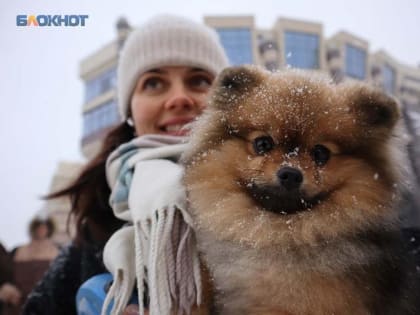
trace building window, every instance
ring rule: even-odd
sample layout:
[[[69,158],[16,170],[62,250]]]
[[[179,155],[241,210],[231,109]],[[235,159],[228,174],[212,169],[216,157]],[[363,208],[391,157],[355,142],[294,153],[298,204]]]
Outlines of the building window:
[[[120,121],[116,102],[113,100],[111,100],[83,114],[83,137],[85,138],[98,131],[107,128],[116,124]]]
[[[412,81],[414,83],[418,83],[416,84],[420,83],[420,78],[415,77],[411,76],[404,76],[403,79],[404,81],[408,80],[406,81]]]
[[[116,86],[116,68],[111,68],[85,83],[85,102],[88,102],[98,96],[108,91]]]
[[[297,68],[312,69],[319,69],[319,57],[320,51],[319,42],[319,37],[318,35],[300,32],[290,31],[286,31],[285,34],[285,58],[284,58],[286,65]]]
[[[396,77],[395,70],[390,66],[386,64],[384,64],[382,68],[383,82],[383,87],[386,92],[390,94],[394,94],[395,90],[395,83]]]
[[[358,79],[365,79],[366,73],[366,51],[349,44],[346,44],[345,52],[346,60],[346,74],[351,77]]]
[[[216,30],[219,35],[222,45],[223,45],[231,65],[253,64],[253,58],[252,39],[251,32],[249,28],[217,28]]]

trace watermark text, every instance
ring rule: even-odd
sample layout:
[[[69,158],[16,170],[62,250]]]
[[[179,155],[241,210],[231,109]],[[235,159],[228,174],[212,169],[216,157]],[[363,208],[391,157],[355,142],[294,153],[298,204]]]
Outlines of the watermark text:
[[[89,15],[16,15],[16,26],[22,27],[27,26],[37,26],[41,27],[50,26],[60,26],[73,27],[82,26],[82,27],[86,25],[86,21],[89,17]]]

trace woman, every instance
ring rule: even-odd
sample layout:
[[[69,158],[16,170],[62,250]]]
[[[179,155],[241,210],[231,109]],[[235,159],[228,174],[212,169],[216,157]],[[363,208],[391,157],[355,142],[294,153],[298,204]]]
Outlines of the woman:
[[[51,196],[55,197],[68,195],[72,201],[71,214],[75,216],[77,225],[77,235],[72,244],[61,252],[46,275],[29,297],[24,310],[23,314],[75,314],[75,295],[77,290],[84,281],[92,276],[107,271],[102,264],[102,251],[110,236],[123,225],[124,221],[116,218],[108,202],[111,192],[106,179],[106,162],[110,154],[121,145],[143,135],[154,134],[171,137],[184,136],[187,132],[184,127],[202,112],[205,106],[205,100],[213,79],[227,64],[227,58],[214,32],[207,27],[182,18],[170,16],[161,16],[151,20],[130,34],[121,52],[118,67],[118,105],[123,122],[108,134],[99,153],[88,164],[74,183],[67,188]]]
[[[21,303],[24,302],[27,296],[42,277],[45,272],[48,268],[52,260],[57,256],[59,251],[57,246],[51,239],[55,231],[55,226],[53,220],[48,217],[44,218],[36,217],[29,223],[29,228],[30,242],[14,249],[13,252],[14,278],[15,283],[22,293]],[[21,314],[21,305],[15,309],[14,314]]]

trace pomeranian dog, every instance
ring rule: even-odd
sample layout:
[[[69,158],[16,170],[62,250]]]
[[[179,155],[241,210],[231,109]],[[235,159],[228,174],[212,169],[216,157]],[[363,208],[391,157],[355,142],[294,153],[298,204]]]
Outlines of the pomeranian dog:
[[[394,205],[397,194],[398,170],[393,152],[394,127],[399,119],[398,106],[393,99],[370,87],[360,83],[333,85],[322,79],[296,72],[272,73],[253,67],[227,68],[218,78],[210,99],[208,108],[193,130],[190,149],[183,156],[186,171],[184,180],[196,229],[198,242],[204,261],[210,272],[214,293],[213,314],[308,315],[420,314],[420,290],[413,285],[419,281],[414,276],[399,232],[398,215]]]

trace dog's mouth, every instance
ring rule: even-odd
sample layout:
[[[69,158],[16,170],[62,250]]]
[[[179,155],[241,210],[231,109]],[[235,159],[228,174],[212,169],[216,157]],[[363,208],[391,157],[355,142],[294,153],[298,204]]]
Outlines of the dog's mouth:
[[[256,202],[258,204],[265,210],[279,214],[295,214],[303,211],[307,211],[311,210],[324,199],[326,198],[326,193],[320,193],[309,198],[301,189],[288,190],[279,185],[266,185],[262,186],[252,183],[247,185],[246,186],[249,193]]]

